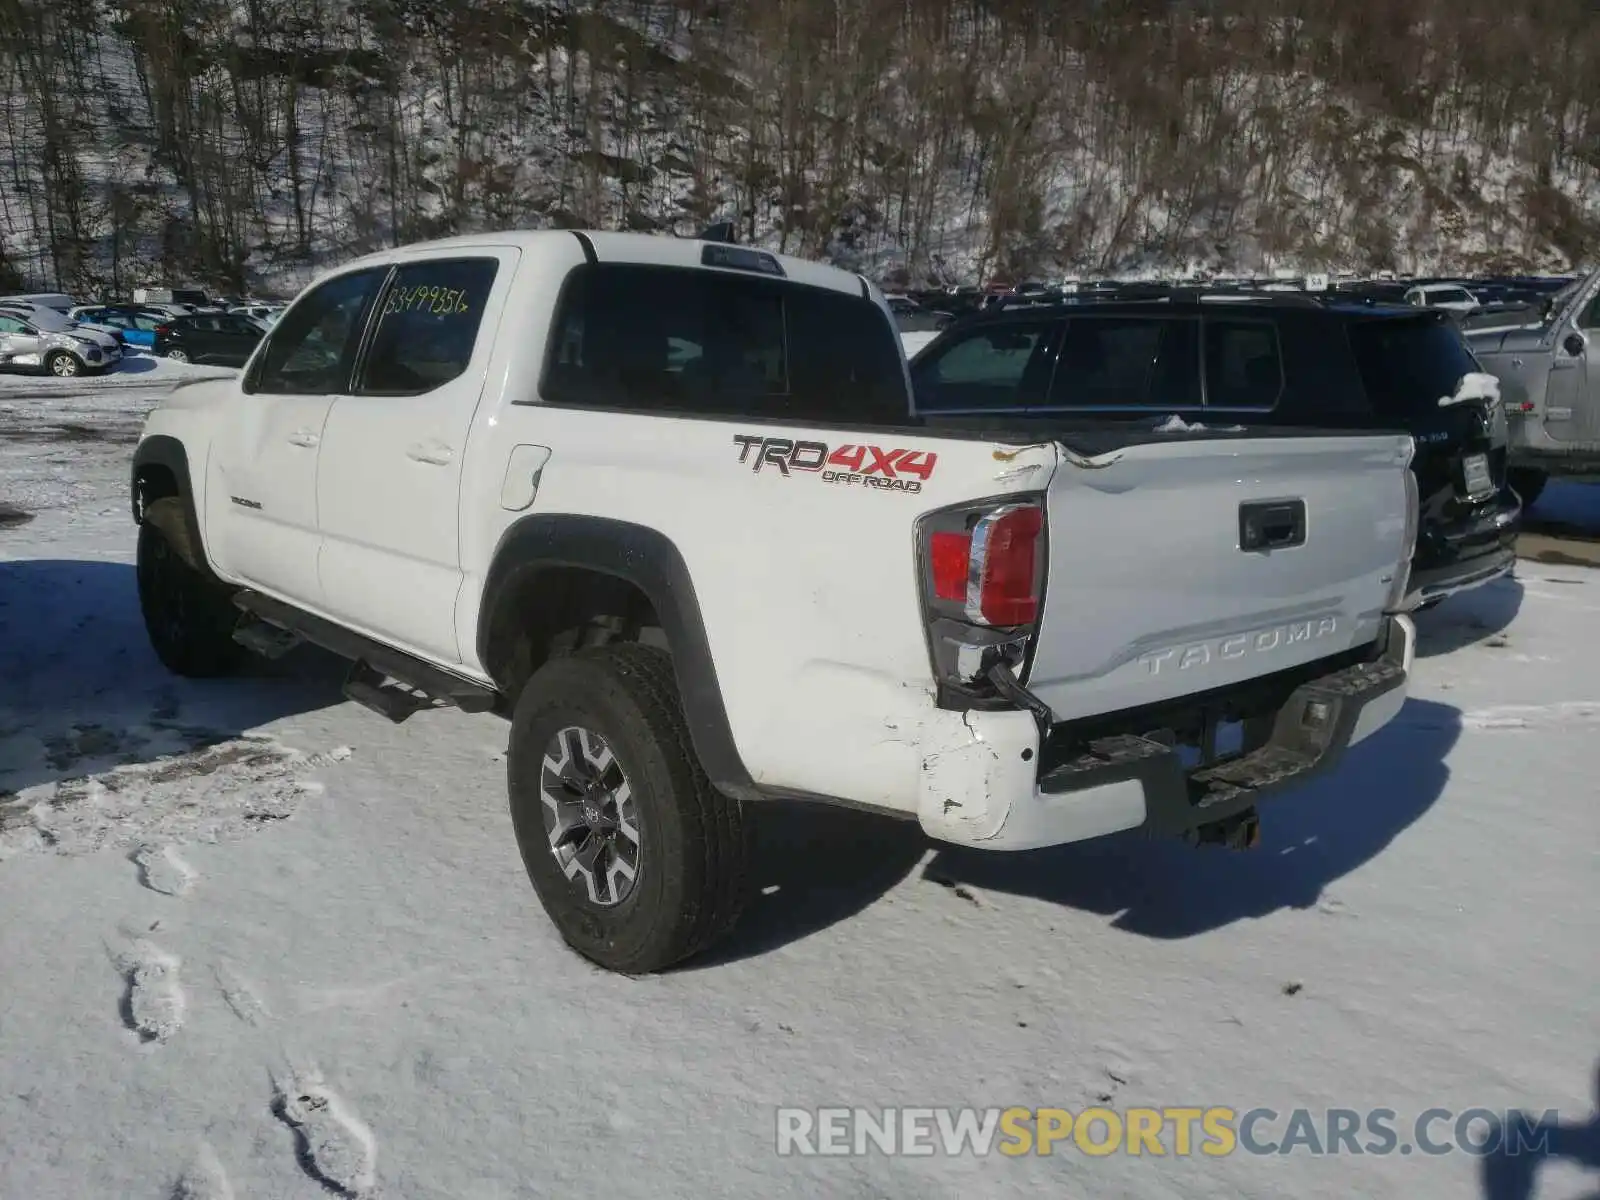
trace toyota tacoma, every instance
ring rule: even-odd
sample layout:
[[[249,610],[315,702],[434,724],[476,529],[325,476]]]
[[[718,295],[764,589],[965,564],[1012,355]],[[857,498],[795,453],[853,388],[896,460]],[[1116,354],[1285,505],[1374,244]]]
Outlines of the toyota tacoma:
[[[543,231],[459,238],[381,252],[317,280],[282,316],[237,379],[183,383],[149,417],[131,467],[139,598],[156,655],[178,674],[210,677],[310,641],[350,660],[346,694],[395,721],[441,703],[509,717],[508,786],[516,840],[536,893],[566,942],[604,967],[633,974],[661,969],[702,949],[733,924],[747,890],[749,812],[765,802],[822,799],[914,818],[934,839],[993,850],[1024,850],[1129,830],[1241,846],[1255,840],[1259,801],[1326,768],[1399,711],[1412,661],[1414,630],[1401,608],[1416,531],[1411,439],[1403,434],[1205,431],[938,429],[912,416],[909,373],[884,296],[856,274],[739,245],[633,234]]]

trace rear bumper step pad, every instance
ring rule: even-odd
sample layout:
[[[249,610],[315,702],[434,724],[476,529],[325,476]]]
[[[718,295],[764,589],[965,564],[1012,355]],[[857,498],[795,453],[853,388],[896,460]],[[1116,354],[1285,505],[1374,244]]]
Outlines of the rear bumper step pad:
[[[1275,715],[1272,733],[1265,744],[1242,755],[1194,769],[1187,768],[1177,749],[1149,738],[1132,735],[1106,737],[1089,743],[1086,752],[1048,772],[1038,783],[1042,793],[1068,793],[1130,780],[1142,786],[1146,805],[1145,829],[1154,835],[1179,835],[1247,813],[1260,800],[1330,770],[1351,742],[1363,708],[1407,682],[1402,639],[1390,637],[1375,661],[1356,664],[1296,687]]]

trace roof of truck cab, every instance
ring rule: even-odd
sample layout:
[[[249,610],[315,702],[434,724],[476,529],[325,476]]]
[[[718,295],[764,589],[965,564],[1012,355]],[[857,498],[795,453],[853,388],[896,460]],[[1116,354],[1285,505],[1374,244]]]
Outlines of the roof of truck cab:
[[[704,268],[702,257],[706,247],[722,243],[654,234],[579,230],[511,230],[502,232],[469,234],[411,244],[372,254],[342,265],[341,269],[400,262],[442,250],[463,251],[498,248],[539,249],[564,240],[581,246],[587,241],[599,263]],[[733,248],[757,250],[780,263],[788,281],[859,295],[867,294],[868,286],[862,276],[823,264],[751,247]]]

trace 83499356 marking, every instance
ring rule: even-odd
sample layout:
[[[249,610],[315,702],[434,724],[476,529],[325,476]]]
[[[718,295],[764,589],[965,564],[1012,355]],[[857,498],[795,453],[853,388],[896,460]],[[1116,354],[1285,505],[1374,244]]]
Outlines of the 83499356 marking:
[[[752,435],[734,435],[733,442],[739,449],[739,463],[749,465],[756,474],[769,466],[788,478],[794,471],[819,475],[824,482],[875,489],[916,493],[933,474],[937,461],[936,452],[848,443],[832,448],[824,442]]]

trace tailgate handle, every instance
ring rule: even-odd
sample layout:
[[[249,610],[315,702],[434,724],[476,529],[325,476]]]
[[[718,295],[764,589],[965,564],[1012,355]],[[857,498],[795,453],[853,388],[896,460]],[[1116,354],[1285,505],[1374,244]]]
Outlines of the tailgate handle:
[[[1306,507],[1303,499],[1242,503],[1239,509],[1239,548],[1246,552],[1264,551],[1304,545],[1306,538]]]

